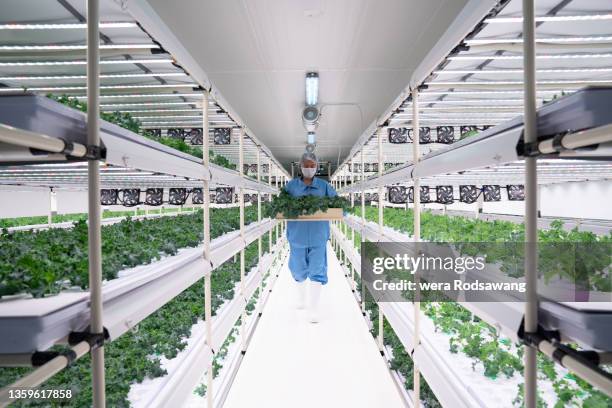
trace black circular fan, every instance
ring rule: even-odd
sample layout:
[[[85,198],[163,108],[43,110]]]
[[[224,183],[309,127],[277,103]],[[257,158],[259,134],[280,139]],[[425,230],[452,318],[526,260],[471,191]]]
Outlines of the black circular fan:
[[[477,186],[473,185],[462,185],[459,187],[460,195],[460,201],[464,203],[471,204],[476,202],[481,192],[481,191]]]
[[[146,191],[145,204],[152,206],[158,206],[162,204],[163,204],[163,188],[147,188]]]
[[[389,143],[396,144],[401,144],[408,143],[408,128],[389,128],[388,131],[388,139]]]
[[[204,204],[203,193],[203,189],[201,188],[195,188],[191,190],[192,198],[192,204]]]
[[[188,195],[188,190],[184,188],[170,188],[169,191],[169,204],[176,205],[184,205],[187,199]]]
[[[267,164],[262,164],[261,171],[262,169],[262,174],[268,174],[269,172],[269,165]]]
[[[421,186],[420,189],[420,203],[430,203],[430,191],[428,186]],[[408,200],[410,203],[414,203],[414,187],[409,187],[408,192]]]
[[[213,143],[216,145],[227,145],[231,144],[231,128],[215,128],[213,132]]]
[[[359,203],[361,202],[361,194],[359,193],[354,193],[354,194],[353,198],[354,202]]]
[[[210,194],[209,195],[210,203],[215,203],[216,193],[212,193]]]
[[[500,186],[498,185],[483,185],[483,187],[484,201],[489,202],[501,201],[501,195]]]
[[[431,143],[431,128],[427,127],[420,127],[419,130],[419,143],[422,144],[426,144]],[[413,140],[413,129],[409,128],[408,132],[408,136],[410,140]]]
[[[101,197],[101,205],[115,205],[117,204],[118,194],[118,190],[114,189],[101,189],[100,193]]]
[[[152,136],[157,137],[161,137],[161,129],[148,129],[148,131]]]
[[[436,186],[436,202],[442,204],[451,204],[454,202],[453,191],[453,187],[449,185],[445,185],[443,186]]]
[[[447,144],[452,144],[454,141],[454,127],[452,126],[438,126],[437,129],[437,141],[438,143]]]
[[[167,136],[171,138],[179,139],[183,140],[185,137],[185,135],[183,129],[179,128],[171,128],[167,130]]]
[[[129,207],[135,206],[140,204],[140,189],[123,189],[119,190],[118,199],[124,206]]]
[[[507,185],[506,187],[508,196],[508,200],[513,201],[524,201],[525,199],[525,194],[524,185]]]
[[[229,187],[220,187],[216,189],[216,192],[214,201],[219,204],[228,204],[232,203],[233,193],[233,188]]]
[[[408,198],[407,191],[406,187],[402,186],[392,186],[388,188],[388,199],[390,203],[397,204],[402,204],[406,203]]]
[[[185,135],[186,139],[190,139],[189,140],[192,145],[203,145],[203,132],[202,128],[192,128],[185,132],[186,133]]]
[[[378,163],[366,163],[364,164],[365,168],[365,172],[378,172]]]

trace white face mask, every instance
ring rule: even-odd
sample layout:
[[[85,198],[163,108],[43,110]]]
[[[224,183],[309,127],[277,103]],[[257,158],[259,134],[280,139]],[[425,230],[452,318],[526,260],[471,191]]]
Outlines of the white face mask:
[[[301,167],[301,171],[303,176],[308,179],[310,179],[314,177],[316,173],[317,168],[307,168]]]

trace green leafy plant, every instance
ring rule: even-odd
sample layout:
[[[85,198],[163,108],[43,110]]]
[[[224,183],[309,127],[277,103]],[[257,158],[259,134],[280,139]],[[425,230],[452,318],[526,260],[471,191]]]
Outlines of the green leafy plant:
[[[434,303],[430,302],[421,302],[421,308],[432,321],[437,331],[443,332],[449,336],[449,350],[453,353],[462,353],[474,360],[473,368],[482,367],[483,375],[494,380],[503,377],[510,378],[516,375],[521,375],[523,368],[522,361],[523,353],[522,346],[517,344],[513,345],[509,339],[499,336],[493,327],[482,321],[455,302]],[[436,242],[460,242],[474,244],[461,247],[463,251],[473,252],[486,248],[478,244],[484,242],[520,242],[524,240],[524,225],[503,221],[487,221],[457,217],[435,215],[424,211],[421,215],[421,235],[424,240]],[[561,376],[556,365],[541,354],[538,354],[538,376],[551,382],[557,398],[554,408],[569,406],[612,407],[612,400],[583,380],[572,374]],[[579,243],[587,245],[593,243],[611,243],[612,235],[598,236],[589,232],[580,231],[576,228],[569,231],[565,230],[561,221],[554,221],[549,229],[537,231],[539,242],[552,243]],[[384,225],[408,234],[413,233],[413,220],[412,211],[398,208],[384,208]],[[595,279],[590,275],[592,289],[609,291],[609,276],[599,271],[599,259],[609,263],[609,258],[596,252],[593,261],[590,257],[582,261],[583,270],[596,271]],[[558,254],[544,254],[540,257],[538,268],[542,270],[554,270],[558,265]],[[367,206],[365,216],[368,221],[378,221],[378,208]],[[519,384],[516,397],[512,402],[517,407],[523,406],[523,384]],[[487,258],[503,261],[502,253],[487,253]],[[547,407],[546,401],[539,394],[538,399],[538,407]],[[361,208],[352,208],[353,213],[360,216]],[[355,246],[359,249],[359,240],[355,239]],[[599,251],[593,244],[591,251]],[[393,354],[402,352],[393,348]]]
[[[130,115],[130,113],[116,111],[114,112],[101,112],[100,117],[104,120],[122,127],[135,133],[139,134],[180,151],[191,155],[198,158],[202,158],[203,153],[201,148],[187,144],[184,140],[168,137],[158,137],[141,127],[141,122]],[[79,110],[83,112],[87,112],[87,104],[80,101],[76,98],[65,95],[59,95],[48,94],[47,97],[74,109]],[[217,154],[210,150],[209,153],[210,161],[225,168],[236,169],[236,165],[232,163],[224,156]]]
[[[280,194],[273,198],[266,210],[266,217],[274,217],[278,214],[282,214],[287,218],[296,218],[301,215],[311,215],[319,211],[323,212],[331,208],[342,208],[344,212],[350,209],[350,202],[345,198],[337,196],[333,197],[323,197],[308,195],[309,196],[294,197],[289,194],[286,190],[282,190]]]
[[[162,357],[172,359],[187,346],[186,340],[191,335],[191,328],[196,321],[204,318],[204,281],[200,280],[144,320],[132,331],[105,345],[106,398],[108,407],[129,407],[128,393],[132,384],[141,382],[148,378],[155,378],[167,374],[161,365]],[[44,387],[53,388],[72,389],[75,395],[73,399],[60,402],[38,401],[16,402],[14,406],[46,406],[91,407],[91,369],[89,356],[85,356],[47,381]],[[222,304],[234,297],[234,288],[240,277],[240,263],[230,260],[214,270],[211,275],[212,311],[214,317]],[[236,207],[231,209],[211,209],[211,236],[215,237],[232,229],[238,229],[238,216]],[[0,368],[0,387],[6,386],[31,371],[31,368]],[[184,241],[176,241],[177,235],[167,236],[168,229],[162,228],[154,232],[148,231],[150,239],[154,241],[164,240],[176,247],[183,245]],[[258,245],[256,240],[245,249],[245,263],[247,272],[258,263]],[[185,230],[190,234],[202,229],[201,213],[193,217],[185,216],[190,223],[175,226],[177,231]],[[256,207],[247,207],[245,213],[247,222],[256,220]],[[268,239],[262,239],[263,253],[268,251]],[[103,259],[109,256],[108,247],[103,247]],[[162,221],[161,218],[149,221]],[[275,234],[271,234],[274,243]],[[148,245],[140,241],[140,245]]]

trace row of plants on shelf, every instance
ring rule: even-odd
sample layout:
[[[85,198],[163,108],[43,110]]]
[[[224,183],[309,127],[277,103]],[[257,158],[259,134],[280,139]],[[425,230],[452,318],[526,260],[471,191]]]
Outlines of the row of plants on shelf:
[[[322,197],[310,195],[298,197],[292,197],[284,188],[278,196],[273,196],[272,200],[267,207],[265,213],[267,217],[275,218],[277,214],[283,214],[285,218],[296,218],[301,215],[311,215],[319,211],[324,212],[331,208],[340,208],[347,212],[350,208],[350,202],[345,198],[337,196],[331,197]]]
[[[549,229],[538,230],[538,270],[547,283],[554,278],[560,277],[579,286],[588,286],[583,289],[605,292],[612,292],[612,280],[609,275],[609,253],[612,246],[612,233],[605,235],[597,235],[588,231],[579,231],[577,227],[566,231],[561,220],[552,221]],[[421,238],[426,241],[435,242],[453,242],[462,254],[471,255],[486,255],[488,263],[500,263],[502,271],[510,277],[524,277],[524,266],[521,260],[524,249],[524,225],[505,221],[488,221],[457,216],[436,215],[428,212],[421,212]],[[409,235],[413,234],[413,222],[412,209],[384,208],[384,220],[386,225]],[[365,218],[370,221],[378,222],[378,209],[370,206],[366,207]],[[353,213],[360,216],[360,208],[354,208]]]
[[[109,407],[130,407],[128,396],[131,385],[145,380],[164,376],[168,372],[163,368],[162,359],[173,359],[185,348],[193,325],[204,318],[204,280],[202,279],[190,287],[138,324],[134,330],[129,331],[119,338],[105,345],[106,402]],[[19,401],[14,406],[50,406],[87,407],[91,406],[91,367],[90,358],[88,354],[47,381],[44,386],[48,388],[72,389],[74,397],[68,401]],[[214,317],[221,306],[234,297],[235,287],[240,278],[240,263],[235,258],[229,260],[214,270],[211,276],[212,313]],[[238,214],[230,214],[230,209],[219,210],[211,209],[211,231],[216,231],[217,235],[227,231],[228,225],[233,225],[238,218]],[[0,387],[8,385],[30,372],[31,368],[0,368]],[[245,249],[245,264],[247,272],[258,263],[258,244],[256,240]],[[168,229],[160,229],[151,233],[149,237],[152,241],[163,240],[177,247],[183,243],[174,241],[178,236],[167,236]],[[202,225],[201,214],[198,221],[196,217],[190,226],[186,225],[176,226],[178,233],[182,229],[190,235]],[[263,254],[269,250],[268,239],[262,239]],[[247,219],[254,219],[253,214],[246,214]],[[272,235],[273,244],[276,234]],[[212,212],[218,213],[214,218]]]
[[[387,320],[383,321],[383,340],[386,347],[391,350],[389,357],[390,368],[398,372],[403,380],[405,389],[409,391],[413,391],[413,374],[414,366],[413,361]],[[359,275],[355,274],[355,287],[360,299],[365,299],[365,306],[366,314],[371,323],[371,335],[376,338],[378,335],[378,305],[367,293],[362,291],[361,281]],[[421,378],[420,387],[420,396],[422,404],[426,408],[440,408],[441,405],[427,383],[423,378]],[[355,232],[355,238],[353,242],[354,246],[359,248],[361,240],[359,233]],[[341,258],[340,253],[337,258]]]
[[[126,211],[102,211],[102,219],[110,218],[133,216],[139,216],[147,214],[174,213],[178,212],[178,207],[173,208],[155,209],[143,210],[145,209],[138,209]],[[30,217],[21,217],[0,219],[0,228],[7,228],[23,226],[47,224],[48,220],[48,216],[32,216]],[[51,223],[59,223],[83,220],[87,220],[87,213],[75,213],[73,214],[56,214],[52,216]],[[183,208],[183,211],[190,211],[193,209],[187,209]]]
[[[88,256],[87,243],[88,229],[85,220],[77,220],[72,229],[51,229],[40,231],[0,231],[0,296],[28,293],[36,297],[57,293],[62,290],[76,287],[85,290],[88,286]],[[138,220],[134,220],[129,217],[118,223],[102,227],[102,265],[103,279],[108,280],[115,278],[118,272],[124,269],[152,262],[163,256],[174,255],[181,248],[198,246],[203,238],[202,210],[179,217],[166,217]],[[239,208],[218,209],[214,208],[210,211],[211,223],[211,238],[215,238],[225,233],[239,228]],[[247,223],[255,221],[257,217],[257,206],[245,207],[245,219]]]
[[[473,359],[473,370],[482,370],[483,375],[491,379],[496,379],[502,377],[511,378],[515,375],[522,376],[523,368],[522,357],[523,349],[521,345],[512,343],[509,339],[499,336],[496,329],[454,302],[421,302],[421,308],[434,324],[436,330],[449,335],[449,352],[454,353],[461,353]],[[521,241],[524,236],[524,225],[501,221],[487,221],[467,219],[462,217],[439,216],[424,212],[421,216],[421,235],[424,240],[443,242],[494,242]],[[612,406],[612,400],[583,380],[559,367],[543,355],[538,354],[538,378],[550,381],[556,395],[554,408],[587,406],[600,408]],[[609,242],[611,236],[598,236],[589,232],[581,232],[576,229],[564,231],[560,222],[554,222],[549,230],[539,230],[539,239],[544,242]],[[411,210],[392,208],[384,208],[384,225],[412,235],[413,218]],[[523,384],[519,384],[515,398],[512,402],[515,407],[523,406]],[[374,207],[366,207],[366,219],[370,221],[378,221],[378,209]],[[538,395],[538,406],[544,407],[548,406],[543,397]],[[359,240],[354,244],[359,249]],[[360,213],[360,208],[354,212]]]
[[[141,122],[133,117],[130,113],[117,111],[113,112],[106,112],[102,111],[100,115],[103,120],[117,125],[121,127],[168,146],[201,159],[203,157],[202,148],[188,144],[184,140],[168,137],[161,137],[155,136],[149,131],[141,127]],[[87,103],[80,101],[76,98],[65,95],[58,95],[48,94],[47,97],[67,106],[83,112],[87,112]],[[209,157],[211,162],[220,166],[232,169],[236,169],[236,165],[229,161],[226,157],[209,150]]]

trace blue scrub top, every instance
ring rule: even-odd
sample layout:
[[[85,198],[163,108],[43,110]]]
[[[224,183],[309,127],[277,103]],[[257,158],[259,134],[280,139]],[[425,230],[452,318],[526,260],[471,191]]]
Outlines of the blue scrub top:
[[[330,235],[330,230],[329,221],[287,221],[287,238],[291,246],[305,248],[325,245]],[[337,195],[336,191],[329,183],[324,180],[314,177],[311,185],[306,185],[301,178],[295,178],[288,182],[284,188],[291,196],[298,197],[308,195],[333,197]]]

